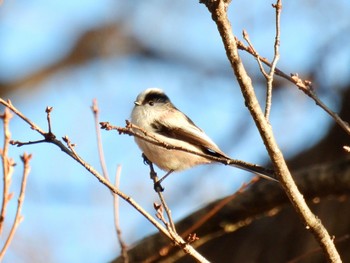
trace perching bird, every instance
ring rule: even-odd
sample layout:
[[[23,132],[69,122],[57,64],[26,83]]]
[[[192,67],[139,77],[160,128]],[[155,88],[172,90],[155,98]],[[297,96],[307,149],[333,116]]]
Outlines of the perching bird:
[[[139,94],[136,99],[134,107],[131,114],[131,123],[141,128],[150,135],[155,137],[158,141],[163,142],[169,145],[180,147],[208,156],[221,158],[215,160],[184,151],[173,149],[167,149],[161,146],[153,144],[140,138],[135,137],[136,142],[148,160],[167,172],[166,176],[175,171],[179,171],[187,169],[197,165],[204,164],[215,163],[219,162],[245,170],[271,180],[276,180],[272,171],[256,165],[234,160],[225,154],[201,129],[196,126],[192,120],[174,106],[166,94],[161,89],[155,88],[149,88]]]

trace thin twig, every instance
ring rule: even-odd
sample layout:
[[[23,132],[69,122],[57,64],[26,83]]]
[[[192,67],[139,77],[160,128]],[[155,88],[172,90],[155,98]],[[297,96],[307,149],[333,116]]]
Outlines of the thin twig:
[[[251,51],[256,59],[258,63],[259,68],[262,74],[265,78],[266,79],[268,79],[269,75],[266,72],[263,66],[261,61],[260,56],[254,47],[252,43],[246,30],[243,30],[243,34],[242,34],[244,39],[247,43],[248,44]]]
[[[98,148],[99,159],[103,175],[106,180],[110,182],[107,166],[105,160],[102,141],[101,132],[99,124],[99,111],[98,104],[95,98],[91,107],[93,113],[94,119],[96,136]],[[119,196],[111,191],[110,192],[113,197],[114,219],[114,223],[116,230],[118,241],[120,245],[121,249],[121,255],[124,263],[128,263],[129,261],[127,251],[127,247],[125,243],[122,238],[122,232],[120,227],[119,218]],[[121,171],[121,167],[119,164],[116,171],[115,182],[115,187],[119,190],[119,186]]]
[[[169,226],[171,231],[176,233],[176,229],[171,215],[171,211],[166,202],[162,192],[164,191],[164,190],[159,183],[158,185],[159,179],[154,169],[153,163],[149,161],[145,155],[143,155],[144,159],[145,162],[149,165],[150,169],[150,177],[153,181],[155,188],[155,190],[157,193],[162,205],[162,207],[165,211],[167,215],[168,219],[168,221],[164,220],[162,220],[166,227],[168,228],[169,228]],[[159,213],[159,211],[161,210],[157,209],[157,213]]]
[[[156,211],[156,217],[165,225],[168,230],[170,235],[174,235],[173,239],[174,237],[175,239],[178,234],[172,228],[172,227],[169,222],[164,216],[165,205],[164,207],[163,202],[165,201],[161,201],[162,203],[163,204],[159,204],[154,202],[153,206]],[[190,243],[186,241],[186,243],[187,243],[189,244]],[[169,215],[166,216],[169,218]]]
[[[29,163],[32,156],[33,155],[24,153],[21,157],[21,159],[24,165],[23,174],[20,193],[19,196],[17,209],[14,221],[8,237],[0,253],[0,260],[1,262],[3,258],[5,254],[5,253],[9,246],[19,225],[23,219],[21,212],[22,207],[25,195],[25,191],[27,182],[27,178],[29,174],[30,170],[30,166]]]
[[[99,111],[98,104],[96,99],[94,99],[93,102],[93,104],[91,108],[92,109],[95,123],[95,128],[97,139],[98,150],[100,163],[102,171],[103,176],[109,181],[110,181],[106,164],[104,154],[102,141],[100,125],[99,124]]]
[[[269,120],[269,118],[272,102],[272,92],[274,76],[275,69],[277,65],[277,63],[280,57],[279,49],[280,43],[280,17],[282,6],[282,0],[277,0],[276,4],[271,5],[275,8],[276,12],[276,33],[274,47],[274,55],[272,63],[269,74],[268,75],[267,82],[266,97],[265,114],[264,114],[266,119]]]
[[[6,101],[1,98],[0,99],[0,104],[2,104],[8,108],[19,117],[28,124],[29,124],[30,128],[36,131],[41,134],[41,135],[45,137],[46,136],[46,132],[45,132],[39,127],[25,116],[15,107],[13,106],[11,101],[9,100]]]
[[[292,263],[305,262],[309,261],[306,258],[314,254],[319,253],[321,249],[320,247],[315,247],[317,248],[311,249],[307,252],[301,255],[296,257],[293,259],[286,262],[287,263]],[[349,241],[350,235],[346,234],[342,236],[338,238],[336,238],[334,239],[334,243],[338,245],[341,243]]]
[[[260,179],[259,177],[255,176],[247,183],[242,184],[242,185],[236,192],[231,195],[226,197],[223,199],[202,217],[197,219],[196,221],[192,226],[182,233],[179,235],[186,240],[190,240],[194,237],[196,237],[196,239],[199,239],[196,234],[197,233],[193,233],[202,226],[223,208],[227,204],[233,200],[250,186],[256,182]],[[173,247],[170,243],[169,245],[166,245],[159,249],[159,251],[162,251],[162,255],[163,257],[169,253]],[[156,254],[158,255],[154,255],[149,258],[145,259],[145,262],[155,262],[159,260],[160,255]]]
[[[114,195],[114,219],[115,225],[118,241],[120,245],[121,251],[121,255],[124,263],[128,263],[129,261],[128,253],[127,252],[127,246],[125,242],[123,241],[121,227],[120,229],[119,216],[119,196],[115,194]],[[115,182],[115,186],[118,190],[119,188],[120,179],[121,173],[121,168],[122,168],[119,164],[116,171]]]
[[[259,177],[255,176],[249,182],[245,183],[243,183],[239,189],[234,193],[233,194],[226,197],[219,202],[207,213],[201,218],[197,221],[188,229],[184,232],[180,235],[184,238],[186,237],[195,231],[211,218],[221,210],[226,204],[230,202],[243,192],[250,186],[255,183],[260,179]]]
[[[166,212],[168,218],[168,222],[170,223],[166,224],[167,228],[169,226],[171,228],[172,232],[173,232],[177,233],[176,232],[175,224],[174,223],[171,215],[171,211],[169,207],[166,202],[162,192],[158,192],[158,195],[163,207]]]
[[[111,183],[99,174],[78,155],[75,150],[75,145],[71,143],[67,136],[62,139],[66,142],[69,149],[77,161],[85,167],[89,172],[93,173],[98,180],[109,188],[113,193],[118,195],[125,200],[130,204],[148,219],[154,225],[163,233],[167,236],[183,249],[187,253],[193,256],[201,262],[207,262],[205,258],[204,258],[197,252],[191,247],[188,248],[189,244],[183,241],[177,233],[170,228],[165,229],[155,222],[153,217],[152,217],[146,212],[129,197],[124,194],[117,188],[110,184]]]
[[[0,235],[2,234],[6,212],[7,205],[11,197],[9,193],[13,169],[12,170],[13,164],[14,164],[12,159],[8,157],[8,151],[9,143],[11,138],[11,134],[9,128],[9,123],[12,116],[8,108],[5,108],[4,114],[0,116],[3,122],[4,141],[4,145],[1,154],[3,170],[3,193],[1,210],[0,217]]]
[[[55,145],[85,168],[89,172],[100,182],[105,185],[108,189],[119,196],[133,207],[161,232],[164,235],[171,240],[178,246],[186,253],[195,258],[197,261],[205,263],[209,262],[200,254],[189,244],[183,240],[180,236],[175,233],[172,233],[161,225],[161,224],[146,211],[135,201],[131,197],[127,195],[123,192],[118,189],[107,180],[90,165],[83,160],[74,150],[74,144],[72,144],[67,136],[63,137],[63,141],[67,144],[67,148],[61,141],[57,140],[55,135],[51,134],[50,136],[28,118],[26,117],[15,107],[9,101],[7,102],[0,97],[0,103],[7,107],[18,116],[28,123],[31,128],[41,134],[45,139],[41,142],[50,143]],[[24,145],[19,142],[12,142],[18,146]]]
[[[51,120],[51,119],[50,115],[53,109],[53,107],[50,107],[48,106],[45,111],[47,114],[48,131],[48,133],[52,133]]]
[[[312,82],[308,80],[304,80],[299,77],[298,74],[293,73],[289,75],[285,73],[281,70],[276,67],[274,73],[279,76],[289,81],[298,87],[305,94],[309,97],[331,117],[346,133],[350,135],[350,127],[348,123],[341,119],[339,115],[330,109],[319,99],[312,86]],[[257,58],[263,63],[271,68],[272,64],[267,59],[258,55],[257,53],[253,52],[249,46],[244,45],[244,43],[236,38],[235,37],[235,41],[238,49],[245,51]]]
[[[251,42],[248,34],[244,29],[243,34],[243,38],[247,43],[251,52],[257,60],[259,68],[262,74],[266,80],[266,94],[265,117],[268,121],[270,113],[272,102],[272,94],[274,75],[278,60],[280,56],[279,52],[280,38],[280,17],[282,6],[281,0],[277,0],[277,3],[272,5],[276,11],[276,22],[275,24],[276,28],[276,32],[274,46],[274,55],[272,63],[270,67],[269,73],[266,72],[262,64],[261,58]]]

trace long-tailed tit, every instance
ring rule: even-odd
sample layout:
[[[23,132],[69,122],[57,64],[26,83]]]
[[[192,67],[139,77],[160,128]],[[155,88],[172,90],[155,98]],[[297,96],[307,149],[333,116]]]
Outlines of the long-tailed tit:
[[[145,131],[150,135],[159,141],[169,145],[183,148],[198,153],[199,155],[184,151],[175,149],[168,149],[137,137],[134,139],[148,160],[155,164],[160,168],[168,172],[167,175],[174,171],[179,171],[187,169],[197,165],[219,162],[245,170],[256,174],[265,178],[275,180],[272,171],[256,165],[234,160],[227,156],[201,129],[196,126],[192,120],[174,106],[166,94],[161,89],[155,88],[151,88],[142,92],[137,96],[131,116],[131,122]],[[217,157],[215,161],[212,157]]]

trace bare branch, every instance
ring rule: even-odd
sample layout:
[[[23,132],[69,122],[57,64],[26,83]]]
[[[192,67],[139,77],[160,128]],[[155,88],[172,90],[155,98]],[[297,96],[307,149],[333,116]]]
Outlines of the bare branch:
[[[305,94],[309,97],[331,117],[346,133],[350,135],[350,127],[348,123],[341,119],[339,115],[330,109],[319,99],[312,86],[312,82],[308,80],[304,80],[299,77],[298,74],[293,73],[289,75],[285,73],[281,70],[276,67],[274,73],[279,76],[289,81],[298,87]],[[242,41],[240,41],[236,38],[235,38],[238,49],[245,51],[249,53],[255,57],[259,57],[259,60],[269,67],[273,66],[267,59],[258,55],[257,53],[253,52],[249,46],[245,46]]]
[[[11,184],[11,180],[13,171],[13,167],[14,163],[12,159],[8,157],[8,151],[9,143],[11,138],[11,134],[9,128],[9,123],[12,116],[10,112],[6,107],[3,115],[0,115],[4,125],[3,127],[4,133],[4,145],[1,154],[3,170],[3,194],[1,210],[0,217],[0,234],[2,233],[3,229],[6,212],[7,205],[11,197],[9,193],[10,186]]]
[[[186,152],[206,158],[209,160],[212,160],[225,165],[235,165],[243,167],[248,167],[254,170],[258,170],[263,174],[270,174],[272,181],[275,177],[274,171],[260,166],[239,160],[235,159],[229,159],[206,154],[198,152],[179,146],[174,146],[159,140],[154,136],[143,129],[133,124],[126,120],[126,127],[114,126],[107,122],[100,122],[101,128],[108,131],[113,130],[117,130],[119,134],[125,134],[137,137],[143,140],[170,150],[177,150]]]
[[[171,215],[171,211],[169,207],[166,202],[162,192],[158,192],[159,200],[160,198],[163,207],[166,212],[168,219],[169,223],[166,223],[166,226],[167,228],[170,227],[172,231],[173,232],[177,233],[176,232],[175,224],[174,223]]]
[[[99,123],[99,111],[98,104],[96,99],[94,99],[93,102],[93,104],[91,108],[92,109],[95,123],[95,128],[97,139],[98,150],[100,163],[102,171],[103,176],[109,181],[110,181],[107,168],[106,165],[104,154],[102,141],[100,128]]]
[[[28,177],[30,171],[30,167],[29,162],[32,156],[33,155],[29,154],[24,153],[21,157],[21,159],[24,165],[23,174],[20,193],[19,196],[17,209],[14,221],[8,237],[0,253],[0,260],[1,262],[10,244],[19,225],[23,219],[22,215],[21,214],[22,205],[24,200],[27,181],[27,177]]]
[[[275,8],[276,12],[276,33],[274,47],[274,56],[270,70],[267,80],[266,102],[265,109],[265,117],[268,121],[269,120],[270,110],[271,110],[272,98],[272,91],[273,85],[272,87],[273,82],[275,69],[280,56],[279,52],[280,40],[280,17],[282,6],[282,0],[277,0],[276,4],[271,5]]]
[[[7,102],[1,98],[0,99],[0,104],[2,104],[8,108],[19,117],[23,120],[30,125],[30,128],[36,131],[41,134],[41,135],[45,137],[46,133],[35,124],[31,121],[25,116],[17,109],[13,106],[10,100],[7,100]]]
[[[259,68],[262,74],[266,80],[266,95],[265,116],[268,121],[270,113],[272,102],[272,95],[273,81],[276,68],[280,56],[279,52],[280,38],[280,15],[282,7],[281,0],[277,0],[277,3],[272,5],[276,11],[276,33],[274,45],[274,55],[273,60],[271,64],[269,73],[266,72],[262,64],[261,58],[259,54],[254,47],[249,37],[248,33],[244,29],[243,34],[243,38],[247,43],[249,47],[250,52],[256,59],[258,63]]]
[[[7,102],[0,98],[0,103],[7,107],[13,112],[29,124],[32,129],[40,133],[44,138],[43,142],[47,143],[51,143],[55,145],[85,168],[89,172],[93,175],[103,184],[111,191],[119,196],[133,207],[141,214],[151,223],[163,234],[172,241],[178,246],[186,253],[193,257],[200,262],[209,262],[190,245],[183,240],[180,236],[173,232],[171,232],[165,228],[154,218],[146,211],[135,201],[129,196],[122,192],[113,185],[107,180],[90,165],[81,158],[76,152],[74,146],[66,135],[63,140],[67,145],[67,147],[60,141],[56,139],[56,136],[52,133],[46,133],[39,127],[26,117],[17,109],[9,102]]]
[[[156,191],[158,195],[162,205],[159,207],[157,205],[157,216],[171,232],[175,232],[176,233],[175,225],[172,218],[171,213],[171,211],[166,202],[162,192],[165,190],[162,187],[159,183],[160,181],[154,169],[153,164],[151,161],[149,161],[145,155],[143,155],[144,161],[144,162],[148,164],[150,168],[150,177],[153,181],[155,190]],[[159,212],[164,210],[163,209],[165,210],[168,218],[168,222],[164,219],[163,214]]]
[[[183,232],[181,233],[181,237],[191,243],[192,240],[201,240],[194,231],[198,230],[201,227],[213,217],[230,202],[242,194],[247,189],[259,180],[261,178],[256,176],[251,179],[248,183],[244,183],[236,192],[231,195],[224,198],[213,207],[201,217],[197,216],[194,224]],[[164,257],[172,251],[174,245],[170,244],[166,245],[158,250],[163,252],[161,254],[153,255],[148,258],[144,259],[145,262],[155,262],[160,261],[160,257]],[[200,246],[197,242],[195,246]]]
[[[53,107],[50,107],[48,106],[45,111],[47,114],[48,129],[48,133],[52,133],[51,122],[51,120],[50,115],[53,109]]]
[[[260,56],[256,50],[251,42],[251,41],[247,32],[245,31],[247,30],[243,30],[243,37],[244,39],[247,43],[248,44],[251,51],[256,59],[258,63],[259,68],[263,76],[264,76],[266,80],[267,78],[268,80],[269,76],[266,72],[263,66],[261,61]]]
[[[95,133],[96,131],[98,150],[100,163],[103,175],[106,180],[110,182],[107,167],[105,160],[102,141],[101,133],[99,123],[99,111],[98,104],[95,98],[91,107],[93,113],[95,125]],[[127,246],[122,238],[122,233],[119,222],[119,196],[111,191],[110,191],[113,197],[114,216],[114,220],[118,241],[120,245],[121,249],[121,254],[124,263],[128,263],[129,261],[127,250]],[[119,186],[121,171],[121,167],[122,166],[118,165],[115,178],[115,187],[119,190]]]
[[[129,259],[127,251],[127,246],[123,240],[122,236],[122,232],[120,227],[119,218],[119,200],[118,195],[115,194],[113,195],[114,199],[114,217],[115,225],[117,236],[121,249],[121,254],[124,263],[128,263],[129,261]],[[119,189],[119,185],[121,173],[121,167],[122,166],[118,165],[115,178],[115,186],[118,190]]]
[[[239,195],[243,192],[249,187],[258,181],[260,178],[256,176],[257,177],[253,177],[248,183],[241,184],[243,185],[234,193],[221,200],[220,202],[207,213],[206,213],[204,217],[200,218],[196,223],[180,235],[184,238],[189,235],[195,231],[211,218],[228,203],[233,200]]]
[[[201,2],[205,4],[212,16],[212,18],[216,24],[224,45],[228,59],[231,64],[233,71],[240,86],[246,104],[258,129],[263,140],[275,169],[275,171],[286,193],[305,226],[310,229],[316,239],[319,243],[330,262],[341,262],[340,257],[329,234],[318,218],[313,214],[307,205],[302,195],[299,191],[293,179],[287,166],[282,153],[279,148],[274,136],[272,129],[262,111],[254,91],[251,80],[246,71],[239,55],[236,40],[232,32],[232,28],[227,16],[228,3],[222,0],[202,0]]]

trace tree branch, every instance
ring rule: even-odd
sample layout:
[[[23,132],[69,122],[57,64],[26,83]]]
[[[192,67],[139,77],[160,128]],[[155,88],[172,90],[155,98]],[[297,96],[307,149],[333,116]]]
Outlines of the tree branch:
[[[292,178],[289,170],[284,159],[283,155],[278,146],[271,127],[264,116],[254,91],[251,80],[244,67],[239,55],[236,41],[229,21],[227,15],[228,2],[221,0],[217,0],[205,1],[203,0],[200,2],[205,4],[212,16],[212,18],[216,24],[224,45],[226,52],[228,58],[239,84],[247,106],[252,116],[259,131],[279,179],[283,188],[301,219],[307,228],[312,232],[322,248],[327,258],[331,262],[341,262],[340,257],[329,234],[318,218],[310,210]]]
[[[172,241],[178,246],[186,253],[190,255],[200,262],[206,263],[208,261],[192,247],[189,243],[184,241],[177,233],[169,231],[165,228],[154,218],[146,211],[135,201],[131,197],[127,195],[123,192],[118,189],[107,180],[90,165],[81,158],[76,152],[74,146],[66,135],[62,140],[67,144],[67,148],[60,140],[59,141],[53,133],[49,132],[45,132],[17,109],[12,104],[10,101],[7,102],[0,97],[0,103],[7,107],[13,112],[29,124],[31,128],[41,134],[45,139],[37,142],[38,143],[51,143],[55,145],[85,168],[89,172],[93,175],[112,192],[119,196],[137,210],[141,214],[163,234]],[[14,140],[13,144],[20,146],[25,144],[15,141]],[[49,115],[48,117],[48,121],[50,121]],[[49,112],[46,111],[48,115],[51,109]]]
[[[123,259],[123,263],[128,263],[129,261],[129,259],[127,251],[127,246],[122,237],[122,232],[120,227],[119,218],[119,196],[115,194],[113,194],[114,200],[114,219],[115,225],[118,241],[120,245],[121,251],[121,255]],[[122,166],[118,165],[115,177],[115,186],[118,190],[119,189],[119,185],[121,173],[121,167]]]
[[[267,79],[266,100],[265,112],[265,116],[268,121],[270,113],[272,102],[272,92],[274,76],[275,69],[280,56],[279,52],[280,38],[280,17],[282,6],[282,0],[277,0],[276,4],[271,5],[275,8],[276,12],[276,33],[274,47],[274,55],[271,67]]]
[[[299,77],[297,73],[293,73],[289,75],[283,72],[283,71],[276,67],[274,72],[277,75],[287,80],[295,85],[310,98],[330,116],[349,136],[350,134],[350,127],[348,123],[341,119],[339,115],[330,109],[319,99],[312,86],[312,82],[308,80],[304,80]],[[272,67],[272,64],[266,58],[262,57],[253,49],[249,46],[245,46],[242,41],[240,41],[236,38],[235,38],[238,49],[245,51],[252,55],[257,59],[259,63],[261,62],[270,67]],[[260,69],[261,67],[260,63],[259,65]]]
[[[8,151],[9,143],[11,138],[11,134],[9,128],[9,123],[12,116],[8,109],[6,107],[3,115],[0,115],[4,125],[3,127],[4,133],[4,145],[1,154],[3,170],[3,193],[1,209],[0,216],[0,234],[1,236],[3,230],[6,213],[7,204],[11,198],[11,196],[9,192],[13,170],[12,168],[13,168],[14,163],[12,159],[8,157]]]
[[[22,205],[24,200],[27,181],[27,177],[28,177],[30,171],[30,167],[29,162],[32,156],[33,155],[29,154],[24,153],[21,157],[21,159],[24,165],[23,172],[20,194],[19,195],[17,209],[14,221],[12,227],[5,243],[0,253],[0,260],[1,262],[9,246],[13,239],[15,233],[20,223],[23,219],[22,215],[21,214]]]
[[[127,119],[126,123],[126,127],[113,126],[108,122],[100,122],[101,129],[110,130],[115,130],[119,132],[119,134],[124,134],[137,137],[138,138],[169,150],[177,150],[182,151],[203,157],[216,162],[221,163],[225,165],[237,165],[237,166],[250,168],[253,170],[258,171],[263,174],[270,174],[271,180],[275,181],[275,175],[273,170],[262,167],[258,165],[239,160],[235,159],[228,159],[223,157],[219,157],[202,153],[195,151],[179,146],[171,145],[160,140],[154,136],[143,129],[131,123]]]

